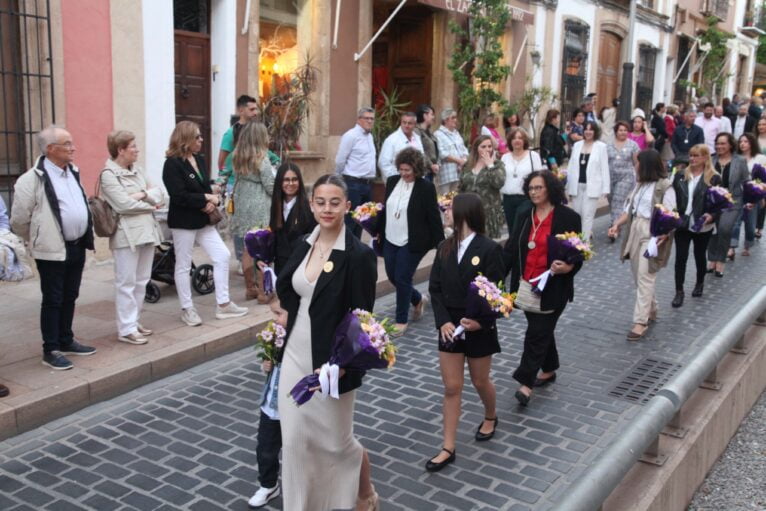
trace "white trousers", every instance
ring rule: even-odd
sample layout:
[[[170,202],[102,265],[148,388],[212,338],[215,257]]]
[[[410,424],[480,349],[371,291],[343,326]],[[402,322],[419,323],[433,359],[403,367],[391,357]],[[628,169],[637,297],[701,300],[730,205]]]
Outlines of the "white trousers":
[[[201,246],[212,262],[216,299],[217,304],[224,304],[229,302],[229,266],[230,252],[221,238],[215,226],[208,225],[202,228],[194,230],[186,229],[171,229],[176,259],[174,277],[180,303],[182,309],[193,308],[190,273],[194,246],[195,242]]]
[[[591,237],[593,223],[597,208],[598,202],[598,198],[590,198],[587,196],[586,185],[585,183],[578,183],[578,192],[576,196],[571,197],[571,206],[573,210],[580,214],[582,223],[582,231],[585,239],[587,240]]]
[[[137,326],[145,295],[146,286],[150,278],[154,252],[154,244],[149,243],[136,246],[134,251],[129,247],[113,249],[115,284],[115,299],[117,328],[119,336],[125,336],[137,332]]]

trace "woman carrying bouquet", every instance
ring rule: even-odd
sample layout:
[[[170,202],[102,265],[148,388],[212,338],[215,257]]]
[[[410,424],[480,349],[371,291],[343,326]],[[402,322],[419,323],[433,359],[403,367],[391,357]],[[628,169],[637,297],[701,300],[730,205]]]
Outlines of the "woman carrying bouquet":
[[[405,148],[396,155],[395,162],[399,175],[389,177],[386,184],[386,195],[385,210],[379,221],[379,238],[382,243],[386,274],[396,290],[396,336],[401,336],[407,329],[410,304],[414,308],[412,320],[417,321],[422,316],[427,299],[411,285],[413,276],[421,259],[444,238],[443,228],[434,185],[423,177],[425,172],[422,152],[412,148]]]
[[[749,250],[752,246],[756,238],[755,234],[757,217],[761,209],[760,205],[756,204],[750,210],[745,206],[742,211],[732,230],[730,246],[732,251],[738,247],[741,228],[743,221],[745,226],[745,245],[741,255],[746,256],[751,255]],[[751,133],[744,133],[739,137],[738,144],[739,153],[746,161],[749,174],[749,178],[752,177],[753,165],[758,164],[762,166],[766,165],[766,157],[761,152],[756,137]]]
[[[550,258],[548,252],[548,236],[571,232],[579,233],[582,227],[580,215],[563,204],[565,200],[564,187],[558,178],[549,171],[532,172],[525,180],[524,191],[532,205],[519,213],[514,230],[506,243],[504,252],[506,267],[511,273],[510,290],[517,293],[517,308],[523,309],[528,323],[520,365],[512,376],[522,385],[514,395],[521,405],[527,406],[534,388],[555,382],[559,362],[554,333],[558,319],[574,296],[574,276],[580,269],[582,263],[572,264]],[[530,281],[549,269],[553,274],[539,297],[533,292]]]
[[[712,186],[720,186],[721,178],[713,168],[709,148],[703,143],[691,147],[689,151],[689,164],[685,171],[675,174],[673,181],[678,211],[682,216],[684,222],[683,226],[677,229],[674,237],[676,244],[675,275],[676,294],[672,302],[674,308],[682,307],[685,295],[683,289],[690,244],[694,244],[693,250],[696,269],[696,281],[692,294],[693,298],[702,296],[706,266],[706,251],[712,232],[714,219],[712,215],[703,211],[706,192]],[[704,216],[704,224],[698,233],[691,229],[697,220]]]
[[[500,352],[495,320],[480,323],[465,317],[467,296],[470,284],[477,275],[482,274],[492,282],[501,281],[504,275],[504,270],[501,247],[485,235],[485,213],[481,198],[473,192],[455,195],[451,208],[445,212],[447,224],[453,227],[455,233],[439,245],[430,276],[429,290],[433,303],[436,327],[439,333],[438,349],[441,374],[445,389],[443,404],[443,446],[441,451],[426,463],[426,469],[431,472],[439,471],[455,460],[456,435],[460,414],[465,363],[467,359],[472,382],[484,404],[484,418],[475,435],[477,441],[488,441],[494,434],[497,424],[495,387],[490,378],[492,355]],[[458,324],[465,328],[465,334],[457,340],[452,337]]]
[[[480,135],[473,143],[470,154],[460,176],[460,182],[458,190],[462,192],[473,192],[480,197],[485,206],[487,232],[489,237],[495,239],[499,238],[501,229],[504,222],[504,216],[500,191],[504,185],[506,176],[504,164],[498,157],[492,136]]]
[[[672,245],[672,238],[665,236],[659,236],[658,256],[648,258],[643,256],[652,237],[650,231],[650,221],[655,204],[661,204],[670,211],[676,209],[676,195],[659,153],[653,149],[647,149],[638,154],[637,183],[629,197],[624,212],[609,229],[609,236],[618,237],[622,225],[627,224],[628,235],[623,239],[620,255],[621,260],[629,259],[636,287],[636,301],[633,313],[633,326],[626,336],[628,341],[636,341],[645,335],[650,320],[656,320],[657,310],[655,288],[657,272],[667,265]]]
[[[350,207],[345,182],[336,175],[324,175],[315,182],[311,202],[318,225],[306,239],[298,243],[282,271],[277,283],[277,294],[288,315],[286,343],[278,361],[282,364],[279,388],[290,389],[306,375],[315,372],[328,360],[336,328],[350,310],[358,308],[371,311],[374,305],[377,274],[376,255],[345,227],[344,218]],[[321,511],[339,508],[343,509],[372,510],[378,508],[378,498],[371,483],[369,459],[365,450],[353,435],[354,390],[360,386],[364,372],[341,372],[339,384],[340,399],[313,399],[298,408],[286,392],[279,392],[278,405],[282,426],[283,452],[283,508],[292,511]]]
[[[715,231],[710,240],[708,247],[708,273],[715,273],[715,277],[723,277],[726,257],[734,262],[735,255],[734,250],[730,249],[731,235],[735,222],[739,217],[743,207],[742,203],[743,185],[750,177],[746,161],[742,156],[736,154],[736,142],[730,133],[719,133],[715,139],[716,154],[713,158],[714,169],[721,175],[722,182],[721,186],[729,190],[734,201],[734,207],[722,212],[717,222]]]

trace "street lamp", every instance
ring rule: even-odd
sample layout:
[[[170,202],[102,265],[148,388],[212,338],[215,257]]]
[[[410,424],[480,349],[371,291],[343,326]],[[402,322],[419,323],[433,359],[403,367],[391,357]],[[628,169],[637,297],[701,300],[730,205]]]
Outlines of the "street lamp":
[[[633,85],[633,72],[634,68],[633,57],[633,46],[634,32],[636,13],[636,6],[637,0],[630,0],[629,28],[627,46],[626,57],[623,66],[623,74],[621,86],[620,101],[620,106],[618,116],[619,120],[629,120],[632,109]]]

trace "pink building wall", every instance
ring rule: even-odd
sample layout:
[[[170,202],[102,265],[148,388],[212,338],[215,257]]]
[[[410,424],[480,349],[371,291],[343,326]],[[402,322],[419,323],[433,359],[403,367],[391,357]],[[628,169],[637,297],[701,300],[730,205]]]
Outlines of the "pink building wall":
[[[80,169],[82,182],[88,194],[93,193],[97,177],[108,155],[106,147],[106,136],[113,128],[113,101],[110,13],[109,2],[100,0],[61,1],[62,17],[63,51],[66,127],[72,135],[76,147],[75,162]]]

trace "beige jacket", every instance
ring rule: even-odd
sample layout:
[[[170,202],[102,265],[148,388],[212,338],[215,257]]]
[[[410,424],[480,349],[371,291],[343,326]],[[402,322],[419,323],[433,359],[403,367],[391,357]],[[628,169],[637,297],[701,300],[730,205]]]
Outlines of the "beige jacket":
[[[129,169],[122,168],[115,161],[108,159],[100,176],[100,196],[105,200],[119,216],[117,231],[110,238],[110,249],[125,248],[129,247],[134,251],[136,246],[149,243],[157,246],[162,240],[161,232],[152,212],[166,201],[166,195],[161,187],[150,187],[142,169],[135,164]],[[143,200],[135,200],[129,196],[138,192],[147,192],[147,197]]]

